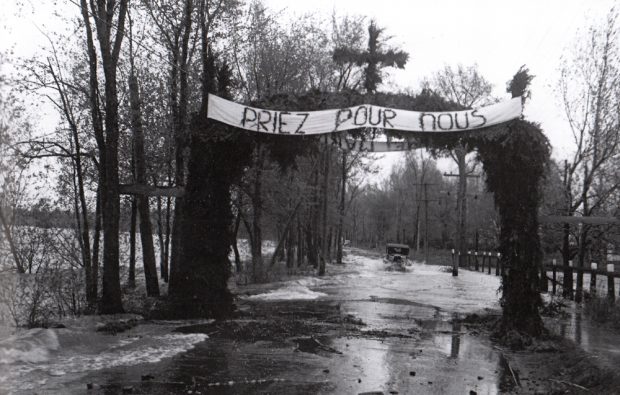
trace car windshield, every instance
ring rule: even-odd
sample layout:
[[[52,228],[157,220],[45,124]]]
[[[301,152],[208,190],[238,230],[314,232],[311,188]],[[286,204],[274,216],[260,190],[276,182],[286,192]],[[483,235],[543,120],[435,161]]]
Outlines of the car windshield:
[[[409,248],[404,246],[387,246],[387,253],[389,254],[393,254],[408,255],[409,251]]]

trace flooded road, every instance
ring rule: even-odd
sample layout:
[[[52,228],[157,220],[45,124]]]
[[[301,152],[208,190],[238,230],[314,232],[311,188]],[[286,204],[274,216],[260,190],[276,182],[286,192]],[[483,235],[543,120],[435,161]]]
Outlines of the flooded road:
[[[346,266],[329,266],[329,275],[324,278],[304,277],[278,283],[237,289],[239,317],[231,321],[211,322],[146,323],[114,337],[108,335],[108,341],[81,338],[69,328],[55,330],[60,346],[49,350],[51,357],[46,363],[27,364],[28,370],[4,379],[5,389],[21,380],[28,381],[14,392],[30,393],[42,390],[46,393],[138,393],[143,394],[192,393],[247,394],[261,393],[280,394],[356,394],[361,393],[416,394],[496,394],[512,385],[501,354],[485,336],[469,331],[454,319],[469,313],[498,308],[498,277],[462,270],[456,279],[445,268],[415,264],[406,272],[386,271],[383,261],[354,250],[348,254]]]

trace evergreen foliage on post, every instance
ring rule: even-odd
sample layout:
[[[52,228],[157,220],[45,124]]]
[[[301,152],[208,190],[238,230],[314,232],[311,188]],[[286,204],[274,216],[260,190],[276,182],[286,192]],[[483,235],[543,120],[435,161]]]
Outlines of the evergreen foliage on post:
[[[506,334],[514,330],[534,337],[543,333],[543,325],[539,312],[542,302],[540,295],[540,273],[539,268],[542,261],[542,254],[538,228],[538,207],[542,194],[541,182],[550,152],[549,144],[538,125],[522,120],[515,120],[507,128],[507,132],[501,139],[480,144],[478,150],[487,178],[487,187],[493,193],[500,218],[500,241],[501,264],[505,269],[502,276],[502,294],[501,303],[503,311],[501,333]]]
[[[255,144],[264,144],[271,159],[285,167],[292,164],[297,156],[314,147],[312,138],[272,136],[256,136],[206,118],[207,108],[205,103],[190,125],[191,139],[188,167],[189,171],[185,191],[181,225],[180,252],[177,277],[179,285],[171,299],[165,316],[183,318],[223,318],[230,315],[234,310],[233,298],[228,288],[228,281],[231,274],[231,264],[229,257],[233,235],[233,220],[231,188],[233,184],[238,183],[251,160]],[[206,65],[207,92],[213,92],[219,96],[228,98],[231,81],[230,69],[226,64],[218,65],[212,53]]]
[[[488,189],[494,193],[495,200],[500,216],[500,243],[501,263],[506,269],[502,275],[502,293],[501,304],[503,309],[502,324],[500,329],[501,335],[508,335],[513,331],[531,336],[537,336],[543,334],[544,326],[538,310],[542,307],[542,300],[540,296],[540,267],[543,258],[539,233],[538,210],[542,197],[542,182],[550,155],[550,144],[538,125],[519,118],[506,126],[506,132],[500,138],[478,144],[479,157],[482,161],[487,178]],[[523,65],[507,85],[507,90],[515,97],[521,96],[524,100],[530,96],[528,86],[532,79],[528,69]]]
[[[185,318],[198,317],[221,318],[230,315],[234,309],[232,295],[226,286],[231,273],[229,257],[232,233],[233,214],[231,204],[231,185],[240,178],[251,152],[250,147],[243,133],[225,125],[207,120],[206,103],[195,117],[190,129],[192,135],[188,165],[189,171],[185,191],[181,225],[181,245],[177,279],[181,285],[172,297],[170,310],[168,316]],[[220,96],[226,97],[230,82],[229,68],[225,65],[218,67],[211,54],[206,74],[208,90],[216,93]]]

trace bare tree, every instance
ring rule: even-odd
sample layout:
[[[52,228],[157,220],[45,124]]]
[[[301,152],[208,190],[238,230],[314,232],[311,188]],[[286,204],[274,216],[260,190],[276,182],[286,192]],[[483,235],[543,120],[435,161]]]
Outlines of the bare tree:
[[[6,89],[7,82],[4,75],[0,73],[0,222],[1,234],[7,242],[14,266],[19,273],[24,273],[26,269],[23,263],[13,236],[14,212],[24,191],[23,179],[25,164],[16,154],[14,147],[16,130],[28,125],[23,122],[18,98],[10,90]],[[5,61],[4,55],[0,53],[0,71]]]
[[[617,177],[617,167],[614,167],[614,158],[618,153],[620,141],[620,114],[618,110],[620,103],[620,52],[618,36],[618,12],[612,9],[608,14],[604,23],[590,27],[586,33],[578,39],[572,53],[568,54],[563,60],[558,88],[575,146],[575,150],[570,159],[565,162],[565,173],[566,215],[590,216],[603,212],[608,201],[620,187]],[[592,241],[590,234],[592,227],[584,223],[578,231],[578,266],[583,267],[586,262],[588,247]],[[569,245],[570,225],[565,223],[563,256],[566,265],[571,256]],[[582,298],[583,272],[578,272],[575,300],[580,302]],[[572,273],[565,273],[564,294],[569,297],[572,293]]]
[[[131,127],[133,135],[133,158],[135,158],[135,179],[138,185],[147,185],[145,149],[145,141],[142,118],[142,109],[136,67],[135,67],[132,37],[132,24],[130,19],[130,32],[129,48],[130,74],[128,83],[129,89],[131,121]],[[143,262],[146,286],[148,296],[159,296],[159,291],[153,241],[151,220],[149,202],[148,196],[140,194],[137,198],[137,208],[140,218],[140,235],[142,243]]]
[[[48,58],[42,61],[34,60],[26,63],[25,68],[28,75],[24,83],[27,89],[41,95],[53,105],[61,117],[64,128],[59,128],[58,133],[51,137],[30,137],[20,142],[22,156],[29,159],[38,159],[55,158],[70,168],[69,174],[71,182],[72,207],[75,215],[75,228],[81,255],[81,264],[84,269],[87,299],[90,307],[94,309],[97,299],[98,287],[97,283],[98,273],[98,253],[91,245],[90,229],[92,221],[89,217],[88,190],[89,169],[98,164],[89,145],[89,135],[90,127],[82,107],[85,97],[84,93],[87,89],[79,78],[72,75],[67,70],[79,70],[85,65],[80,58],[71,58],[68,62],[60,58],[56,45],[49,36],[50,49]]]
[[[121,48],[124,36],[125,20],[127,14],[128,0],[102,0],[92,1],[80,0],[80,8],[84,25],[89,63],[89,92],[91,116],[99,153],[99,178],[102,202],[104,243],[103,256],[103,283],[100,305],[100,313],[118,313],[123,311],[121,296],[119,268],[119,228],[120,214],[118,152],[119,128],[119,109],[117,82],[117,70]],[[99,61],[94,36],[97,37],[104,79],[104,89],[100,91],[98,75]],[[99,101],[101,93],[103,93],[103,109]]]

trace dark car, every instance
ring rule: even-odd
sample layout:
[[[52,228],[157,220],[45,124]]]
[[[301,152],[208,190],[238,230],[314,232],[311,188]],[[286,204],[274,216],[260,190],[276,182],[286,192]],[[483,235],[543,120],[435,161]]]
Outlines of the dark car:
[[[408,257],[410,249],[408,245],[403,244],[391,243],[387,243],[386,246],[386,255],[383,261],[387,264],[392,264],[396,268],[400,268],[404,269],[405,266],[408,265]]]

